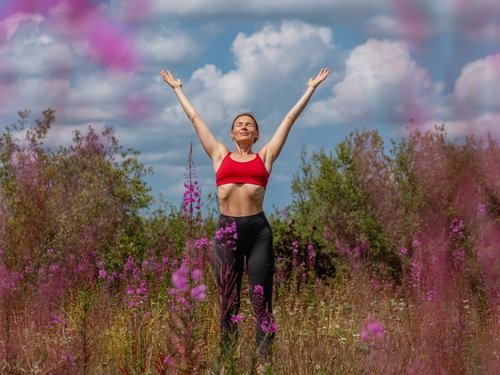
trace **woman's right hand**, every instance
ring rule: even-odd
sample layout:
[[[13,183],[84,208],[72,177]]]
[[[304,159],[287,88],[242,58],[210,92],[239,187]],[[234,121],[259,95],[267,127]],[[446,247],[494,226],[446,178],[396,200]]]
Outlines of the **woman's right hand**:
[[[329,73],[329,69],[327,68],[321,68],[320,72],[318,74],[315,78],[310,78],[308,82],[308,85],[314,88],[315,88],[328,77]]]
[[[173,89],[179,88],[182,87],[182,83],[180,79],[175,79],[171,72],[162,70],[160,73],[164,81]]]

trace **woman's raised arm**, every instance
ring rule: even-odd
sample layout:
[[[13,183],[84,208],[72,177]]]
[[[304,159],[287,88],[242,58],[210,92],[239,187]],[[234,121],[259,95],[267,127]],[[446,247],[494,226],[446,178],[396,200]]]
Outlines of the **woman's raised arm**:
[[[283,119],[270,141],[264,146],[260,152],[265,159],[265,163],[269,170],[273,163],[279,155],[286,141],[288,135],[294,123],[306,106],[318,85],[326,79],[329,73],[329,68],[322,68],[315,78],[310,78],[308,81],[306,90],[300,98]]]
[[[182,83],[180,79],[174,77],[170,71],[161,71],[161,75],[164,81],[172,88],[188,118],[192,123],[196,131],[202,145],[209,156],[213,160],[222,158],[227,151],[226,147],[218,140],[215,137],[206,123],[197,111],[185,94],[182,88]]]

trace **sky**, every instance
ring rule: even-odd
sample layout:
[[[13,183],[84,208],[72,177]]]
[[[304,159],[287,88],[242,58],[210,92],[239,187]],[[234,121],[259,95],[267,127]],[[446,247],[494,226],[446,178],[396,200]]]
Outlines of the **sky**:
[[[45,142],[48,147],[70,144],[74,130],[86,131],[90,124],[99,131],[111,126],[124,147],[140,151],[140,162],[153,168],[153,174],[146,178],[155,198],[179,205],[182,200],[184,178],[190,143],[203,198],[216,192],[213,167],[173,92],[162,80],[159,73],[164,68],[182,80],[185,92],[217,137],[230,148],[234,149],[229,134],[232,118],[240,112],[251,111],[258,120],[262,133],[253,151],[258,151],[272,135],[280,121],[303,93],[308,79],[315,76],[321,67],[328,67],[331,75],[317,89],[309,104],[295,124],[280,157],[275,163],[266,194],[265,211],[283,208],[292,202],[291,179],[299,171],[301,151],[331,150],[354,130],[377,130],[387,141],[405,136],[410,129],[431,129],[443,123],[450,138],[459,139],[469,134],[500,136],[500,0],[245,0],[0,0],[0,130],[17,121],[17,111],[25,109],[31,110],[31,119],[39,118],[42,111],[50,107],[56,110],[56,121]]]

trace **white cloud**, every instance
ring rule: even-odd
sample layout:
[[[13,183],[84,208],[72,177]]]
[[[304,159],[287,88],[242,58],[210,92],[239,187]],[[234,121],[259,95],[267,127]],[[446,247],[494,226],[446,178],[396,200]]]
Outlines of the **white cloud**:
[[[496,0],[480,0],[474,1],[452,0],[444,0],[437,2],[432,0],[428,0],[435,12],[440,16],[440,20],[445,23],[447,28],[451,31],[463,33],[471,39],[480,40],[484,41],[485,38],[494,41],[498,34],[498,21],[500,18],[500,3]]]
[[[236,64],[242,71],[254,73],[264,66],[273,67],[279,66],[280,73],[287,75],[297,70],[298,66],[297,61],[302,63],[308,60],[314,65],[324,60],[325,54],[332,46],[332,32],[330,28],[317,26],[304,23],[287,21],[282,23],[279,28],[270,25],[266,26],[261,30],[249,36],[242,33],[238,34],[232,46],[232,51],[236,58]]]
[[[369,19],[366,23],[365,29],[366,29],[368,35],[378,37],[392,37],[398,34],[399,27],[398,20],[395,18],[386,14],[378,14]]]
[[[70,125],[58,123],[57,118],[57,112],[56,115],[56,124],[54,124],[48,133],[46,138],[45,145],[54,148],[54,149],[62,145],[67,146],[71,145],[73,140],[74,134],[77,131],[83,134],[87,134],[90,125],[95,130],[96,134],[101,134],[106,128],[106,124],[101,122],[94,122],[91,124]]]
[[[143,65],[150,69],[156,69],[156,66],[163,66],[170,63],[179,63],[188,61],[194,59],[200,53],[201,47],[196,40],[182,32],[160,31],[155,31],[140,34],[136,39],[136,49],[138,54],[144,62]]]
[[[61,72],[67,72],[76,68],[77,62],[77,57],[68,44],[59,40],[48,34],[40,32],[29,27],[22,30],[18,30],[0,51],[0,73],[4,73],[19,75],[40,75],[42,74],[57,75]]]
[[[450,138],[463,138],[470,135],[473,135],[480,138],[485,137],[489,134],[495,138],[500,139],[500,112],[492,112],[479,115],[477,117],[466,119],[459,119],[447,121],[435,120],[430,121],[417,125],[419,130],[424,131],[433,131],[437,125],[444,124],[446,132]],[[407,134],[407,129],[400,128],[399,134]],[[411,130],[412,126],[407,127]]]
[[[479,0],[475,1],[449,0],[436,1],[432,0],[423,0],[418,2],[399,2],[395,3],[385,2],[376,14],[367,14],[368,19],[364,21],[366,34],[371,37],[384,38],[401,38],[420,47],[429,37],[443,33],[452,33],[456,36],[463,35],[469,40],[482,42],[486,40],[495,41],[500,37],[500,25],[498,21],[500,17],[500,3],[496,0]]]
[[[14,115],[18,110],[29,109],[34,113],[38,113],[50,107],[56,108],[65,101],[68,96],[71,89],[69,80],[64,78],[59,78],[31,77],[16,80],[2,87],[2,93],[4,90],[11,95],[9,97],[5,97],[3,103],[1,100],[3,95],[0,95],[0,112],[7,117]]]
[[[406,43],[371,39],[365,43],[353,49],[346,61],[345,77],[333,87],[332,96],[326,100],[314,103],[310,109],[310,119],[317,122],[369,123],[367,124],[388,123],[400,124],[410,118],[420,121],[431,118],[436,108],[435,100],[441,89],[441,85],[433,82],[425,69],[421,67],[411,58],[408,47]]]
[[[368,20],[365,25],[366,32],[368,36],[380,38],[394,38],[399,39],[401,38],[408,41],[413,41],[417,42],[429,36],[433,33],[437,32],[439,25],[431,25],[428,19],[421,16],[419,17],[411,17],[407,15],[402,15],[398,18],[384,14],[377,14]]]
[[[165,151],[147,152],[143,153],[140,155],[140,159],[142,162],[149,163],[163,162],[166,161],[179,158],[179,154],[177,151],[173,150],[168,150],[170,151]]]
[[[462,68],[460,75],[455,84],[453,93],[456,101],[456,109],[464,114],[471,113],[478,113],[486,111],[500,111],[500,53],[493,55],[471,62]]]
[[[36,14],[17,13],[9,16],[0,22],[0,42],[5,42],[11,39],[14,34],[16,33],[19,27],[26,23],[33,23],[36,25],[38,25],[44,21],[44,17],[40,15]],[[0,52],[2,51],[0,48]]]

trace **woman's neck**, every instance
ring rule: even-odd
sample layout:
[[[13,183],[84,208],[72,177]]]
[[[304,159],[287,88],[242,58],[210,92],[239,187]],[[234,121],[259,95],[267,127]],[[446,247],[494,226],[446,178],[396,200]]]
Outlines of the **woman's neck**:
[[[253,154],[252,147],[252,145],[240,144],[236,143],[236,152],[240,154],[250,155]]]

